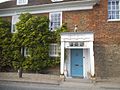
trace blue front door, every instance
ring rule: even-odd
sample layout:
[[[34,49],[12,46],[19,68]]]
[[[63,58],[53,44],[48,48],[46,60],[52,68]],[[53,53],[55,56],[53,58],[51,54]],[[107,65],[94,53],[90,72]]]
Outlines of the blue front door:
[[[83,77],[83,49],[71,49],[71,74],[74,78],[74,76],[77,77]]]

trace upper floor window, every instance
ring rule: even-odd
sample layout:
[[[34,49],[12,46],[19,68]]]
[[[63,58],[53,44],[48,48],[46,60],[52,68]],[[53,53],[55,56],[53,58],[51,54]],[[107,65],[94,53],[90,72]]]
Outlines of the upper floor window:
[[[28,0],[17,0],[17,5],[23,5],[28,4]]]
[[[19,15],[14,15],[16,16],[12,16],[12,23],[11,28],[11,32],[14,33],[17,31],[16,28],[16,24],[19,20]]]
[[[50,0],[53,2],[57,2],[62,1],[64,0]]]
[[[50,30],[53,31],[58,28],[62,25],[62,12],[54,12],[49,14],[50,24]]]
[[[111,20],[118,20],[119,19],[120,21],[120,0],[108,0],[108,19]]]

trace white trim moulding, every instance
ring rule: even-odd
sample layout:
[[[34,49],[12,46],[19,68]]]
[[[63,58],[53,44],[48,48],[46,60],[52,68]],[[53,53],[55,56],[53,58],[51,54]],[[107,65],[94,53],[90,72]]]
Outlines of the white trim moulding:
[[[93,9],[93,6],[99,1],[95,0],[83,0],[81,1],[74,1],[66,2],[54,3],[50,4],[38,5],[31,6],[17,7],[12,8],[0,9],[0,17],[7,16],[11,16],[27,12],[33,14],[42,13],[46,13],[58,11],[67,11],[80,10],[84,10]]]

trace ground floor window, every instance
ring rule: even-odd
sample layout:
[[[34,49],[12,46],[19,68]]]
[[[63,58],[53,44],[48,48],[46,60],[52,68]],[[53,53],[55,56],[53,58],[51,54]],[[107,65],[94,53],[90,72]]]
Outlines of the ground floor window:
[[[28,47],[24,47],[24,49],[22,46],[21,50],[21,54],[25,56],[26,57],[30,55],[29,52],[29,48]]]
[[[50,44],[49,51],[49,55],[52,57],[58,57],[60,52],[60,48],[58,44],[54,43],[52,44]]]

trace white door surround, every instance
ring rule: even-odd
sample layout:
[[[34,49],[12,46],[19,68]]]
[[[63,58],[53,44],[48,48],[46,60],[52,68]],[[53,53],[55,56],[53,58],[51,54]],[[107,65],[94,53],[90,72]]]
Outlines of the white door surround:
[[[93,46],[94,36],[92,32],[63,32],[65,33],[61,33],[61,58],[60,73],[62,74],[66,74],[67,77],[71,77],[71,52],[72,49],[82,49],[83,51],[83,76],[84,78],[88,78],[88,76],[89,78],[88,73],[92,75],[93,77],[95,74],[94,59],[94,55]]]

